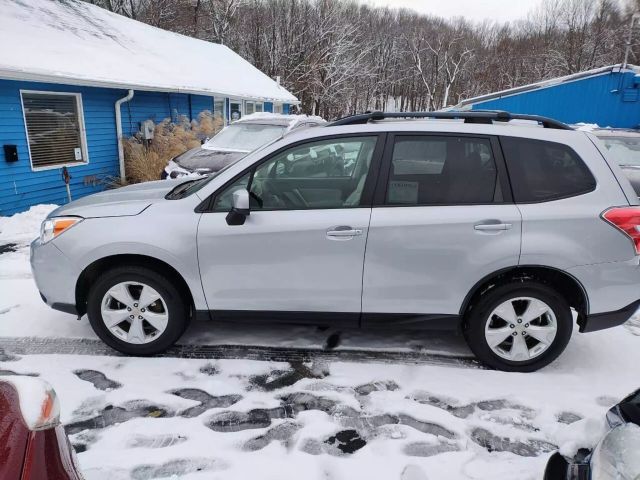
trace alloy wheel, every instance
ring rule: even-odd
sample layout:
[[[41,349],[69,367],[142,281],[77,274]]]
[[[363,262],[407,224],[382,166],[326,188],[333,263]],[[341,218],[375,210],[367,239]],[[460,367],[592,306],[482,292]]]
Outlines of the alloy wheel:
[[[516,297],[503,302],[492,311],[485,324],[485,338],[488,345],[494,353],[504,359],[516,362],[528,361],[539,356],[549,348],[555,339],[558,329],[557,318],[551,307],[541,300],[531,297]]]
[[[168,309],[166,303],[160,294],[150,286],[140,282],[121,282],[110,288],[105,294],[101,303],[101,310],[102,320],[109,331],[120,340],[133,344],[146,344],[158,338],[167,328],[169,317]]]

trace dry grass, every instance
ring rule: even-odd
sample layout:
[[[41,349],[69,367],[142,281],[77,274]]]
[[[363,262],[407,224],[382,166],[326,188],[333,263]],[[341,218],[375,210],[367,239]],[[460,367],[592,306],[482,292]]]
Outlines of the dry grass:
[[[120,181],[115,183],[124,184],[158,180],[165,166],[170,159],[201,144],[201,139],[213,136],[222,126],[222,119],[214,118],[210,112],[205,111],[200,114],[198,120],[190,122],[185,119],[179,119],[178,123],[172,123],[170,119],[166,119],[156,125],[153,140],[146,142],[138,135],[123,140],[126,173],[127,177],[125,182]]]

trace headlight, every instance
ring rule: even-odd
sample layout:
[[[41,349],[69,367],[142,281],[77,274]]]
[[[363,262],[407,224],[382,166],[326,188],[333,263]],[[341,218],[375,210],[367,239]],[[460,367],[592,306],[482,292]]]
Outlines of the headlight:
[[[46,243],[48,242],[70,228],[74,225],[82,221],[82,218],[78,217],[55,217],[50,219],[46,219],[42,224],[40,237],[41,243]]]

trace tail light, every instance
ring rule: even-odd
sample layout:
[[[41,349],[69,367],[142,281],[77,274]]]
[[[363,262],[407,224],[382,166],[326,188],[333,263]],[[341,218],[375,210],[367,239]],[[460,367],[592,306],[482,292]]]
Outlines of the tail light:
[[[25,424],[29,430],[33,431],[46,430],[55,427],[60,424],[60,409],[58,399],[56,394],[52,387],[46,382],[41,379],[23,376],[13,376],[1,379],[12,384],[18,394],[20,411]]]
[[[640,255],[640,207],[634,207],[614,207],[607,210],[602,213],[602,218],[615,227],[631,239],[634,245],[636,255]]]

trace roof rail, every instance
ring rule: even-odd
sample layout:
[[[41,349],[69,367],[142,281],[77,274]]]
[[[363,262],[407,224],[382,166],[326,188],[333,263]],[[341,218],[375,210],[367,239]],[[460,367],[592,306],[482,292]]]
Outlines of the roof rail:
[[[511,120],[524,120],[536,122],[545,128],[568,130],[573,130],[573,128],[562,122],[546,117],[536,115],[514,114],[504,111],[480,110],[472,111],[450,111],[444,112],[440,111],[428,112],[370,112],[348,116],[327,124],[326,126],[335,126],[346,125],[365,124],[371,121],[377,121],[387,119],[420,118],[445,119],[463,119],[464,123],[491,124],[494,122],[508,122]]]

